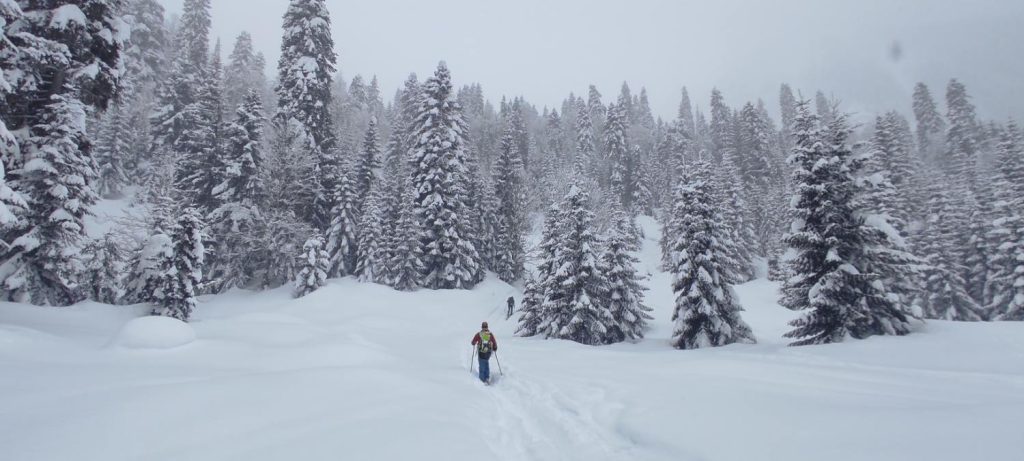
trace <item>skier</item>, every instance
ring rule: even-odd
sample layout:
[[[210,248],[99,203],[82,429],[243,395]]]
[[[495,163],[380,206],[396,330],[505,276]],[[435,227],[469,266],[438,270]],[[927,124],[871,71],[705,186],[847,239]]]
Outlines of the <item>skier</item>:
[[[490,384],[489,363],[489,359],[492,351],[497,351],[497,344],[494,335],[489,331],[487,322],[486,321],[481,324],[481,331],[476,334],[472,340],[471,345],[476,346],[476,350],[479,366],[479,377],[482,382]]]
[[[509,319],[512,315],[514,311],[514,309],[515,301],[513,296],[509,296],[507,299],[507,317],[505,318]]]

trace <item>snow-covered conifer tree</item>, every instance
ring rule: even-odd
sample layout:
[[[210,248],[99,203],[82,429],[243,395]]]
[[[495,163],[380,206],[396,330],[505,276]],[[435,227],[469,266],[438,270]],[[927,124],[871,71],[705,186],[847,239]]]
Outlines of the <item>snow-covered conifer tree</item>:
[[[358,235],[358,222],[359,218],[358,203],[358,198],[352,178],[352,171],[346,168],[339,178],[335,193],[334,206],[331,213],[331,224],[327,233],[327,239],[326,250],[329,255],[328,277],[343,277],[353,274],[356,268]]]
[[[798,104],[798,114],[794,124],[795,148],[790,160],[794,168],[793,181],[797,188],[797,196],[792,200],[796,219],[784,241],[796,255],[789,262],[792,275],[784,284],[781,304],[790,309],[808,311],[800,318],[789,323],[795,328],[785,336],[798,339],[793,345],[821,344],[841,341],[848,337],[860,339],[878,334],[901,335],[910,331],[906,312],[893,302],[878,275],[871,272],[873,262],[868,247],[870,243],[857,213],[855,175],[857,167],[847,143],[848,130],[844,116],[836,115],[834,122],[823,130],[818,125],[818,116],[812,115],[805,100]]]
[[[511,126],[507,126],[501,140],[499,154],[494,167],[494,187],[498,205],[496,216],[497,220],[496,264],[495,271],[501,280],[511,283],[522,276],[525,255],[523,238],[526,230],[525,193],[521,158],[518,153]]]
[[[917,124],[916,132],[917,148],[923,160],[934,161],[939,158],[942,145],[942,136],[946,129],[945,122],[939,112],[928,87],[923,83],[919,82],[915,86],[912,99],[913,110]]]
[[[601,258],[601,268],[605,275],[608,285],[607,302],[613,320],[606,337],[606,342],[612,343],[642,339],[648,323],[653,317],[648,313],[652,310],[643,302],[645,288],[639,283],[641,279],[636,270],[637,258],[631,254],[631,245],[629,241],[632,237],[623,231],[631,226],[626,222],[632,220],[628,213],[616,209],[612,218],[617,224],[611,227],[605,241],[605,249]]]
[[[198,294],[203,280],[203,268],[206,250],[204,244],[205,236],[203,223],[197,210],[192,207],[181,211],[172,231],[170,238],[161,241],[170,244],[169,248],[165,246],[157,253],[159,268],[158,283],[153,293],[149,294],[150,301],[156,304],[151,314],[175,318],[184,321],[188,321],[196,307]]]
[[[379,171],[381,164],[380,151],[378,143],[378,138],[377,117],[371,117],[368,127],[366,131],[360,155],[355,164],[355,191],[358,199],[357,204],[357,208],[361,214],[363,209],[371,188],[371,184],[378,181]]]
[[[593,345],[606,343],[610,329],[615,323],[608,305],[608,282],[599,264],[599,241],[592,229],[593,215],[588,206],[589,196],[576,180],[560,205],[561,213],[559,243],[549,270],[554,271],[546,275],[544,286],[543,319],[538,330],[547,338],[567,339],[584,344]]]
[[[338,165],[334,155],[335,140],[331,132],[333,128],[329,108],[332,98],[331,86],[337,58],[330,30],[330,18],[325,0],[291,0],[284,16],[281,56],[278,65],[278,80],[276,88],[278,99],[278,111],[275,118],[279,124],[290,125],[297,129],[301,144],[316,162],[312,174],[314,178],[309,219],[316,227],[325,228],[330,226]]]
[[[422,228],[421,246],[424,268],[423,286],[434,289],[447,288],[470,288],[478,281],[481,259],[473,244],[472,227],[466,216],[466,199],[468,180],[464,135],[466,131],[459,106],[455,99],[447,66],[442,61],[433,76],[425,82],[414,132],[414,144],[410,151],[415,206]]]
[[[310,237],[304,244],[299,259],[299,269],[294,282],[293,296],[297,298],[302,297],[317,290],[326,283],[329,260],[328,254],[324,249],[324,240],[318,236]]]
[[[726,238],[725,231],[720,224],[722,219],[712,198],[709,166],[701,162],[692,171],[688,179],[677,187],[672,212],[672,224],[665,229],[668,236],[671,266],[670,271],[674,274],[673,289],[676,295],[676,303],[672,318],[675,323],[672,342],[673,346],[680,349],[720,346],[738,342],[754,343],[755,339],[749,327],[739,316],[742,311],[725,268],[721,262],[726,250],[721,243]]]

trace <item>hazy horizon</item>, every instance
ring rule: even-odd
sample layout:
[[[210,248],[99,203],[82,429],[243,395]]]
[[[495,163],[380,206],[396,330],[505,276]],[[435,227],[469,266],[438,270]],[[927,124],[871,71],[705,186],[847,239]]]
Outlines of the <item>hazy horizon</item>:
[[[762,97],[775,115],[779,84],[786,82],[809,98],[819,89],[842,100],[845,110],[868,115],[896,108],[909,115],[911,89],[918,80],[927,83],[940,103],[950,77],[964,81],[983,118],[1000,120],[1020,114],[1024,96],[1016,81],[1024,72],[1024,62],[1007,57],[1019,54],[1024,32],[1019,23],[1024,16],[1024,3],[1001,0],[964,1],[954,0],[865,1],[839,4],[801,0],[766,2],[732,0],[713,2],[640,0],[623,9],[611,2],[517,0],[514,10],[486,2],[451,0],[409,4],[393,0],[354,3],[327,0],[341,75],[347,80],[359,73],[367,79],[376,74],[388,99],[411,71],[425,78],[441,60],[447,61],[457,85],[480,82],[489,100],[521,94],[538,107],[558,107],[569,93],[584,94],[589,84],[595,84],[609,103],[626,80],[635,93],[646,86],[656,116],[674,118],[681,88],[687,86],[695,105],[706,108],[711,88],[719,87],[731,107]],[[274,77],[280,52],[281,22],[289,0],[219,0],[213,2],[211,41],[220,40],[226,57],[240,31],[250,31],[257,49],[266,55],[268,76]],[[169,17],[180,14],[182,0],[162,0]],[[896,42],[903,53],[891,52]]]

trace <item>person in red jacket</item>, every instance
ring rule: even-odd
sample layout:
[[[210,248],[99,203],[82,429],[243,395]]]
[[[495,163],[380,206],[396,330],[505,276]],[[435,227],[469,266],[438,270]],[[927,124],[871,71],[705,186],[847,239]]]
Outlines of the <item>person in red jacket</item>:
[[[476,350],[479,366],[479,377],[482,382],[486,383],[490,383],[489,366],[489,359],[492,352],[497,350],[497,345],[495,336],[489,330],[487,322],[483,322],[481,326],[481,331],[476,334],[471,341],[471,345],[476,346]]]

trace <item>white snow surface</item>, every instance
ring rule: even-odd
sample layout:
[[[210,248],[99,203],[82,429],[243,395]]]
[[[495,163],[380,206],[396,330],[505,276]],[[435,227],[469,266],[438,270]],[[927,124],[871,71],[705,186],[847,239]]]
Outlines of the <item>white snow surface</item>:
[[[197,338],[194,330],[189,324],[174,318],[158,316],[145,316],[130,320],[121,328],[111,341],[111,345],[131,349],[169,349],[183,346],[193,342]]]
[[[304,298],[292,300],[288,288],[258,293],[238,291],[202,300],[190,325],[197,339],[184,347],[161,349],[109,348],[109,343],[126,322],[149,311],[145,306],[122,307],[85,303],[67,308],[43,308],[0,302],[0,459],[20,460],[442,460],[901,460],[1020,460],[1024,401],[1024,322],[980,323],[927,322],[907,337],[882,337],[825,346],[790,348],[782,336],[794,314],[776,304],[778,285],[760,279],[736,288],[759,344],[684,351],[669,348],[672,306],[671,275],[658,271],[657,226],[643,217],[645,239],[639,272],[652,275],[647,300],[656,317],[646,340],[596,348],[563,341],[513,337],[514,322],[504,320],[504,298],[520,291],[492,278],[472,291],[421,291],[406,293],[348,279],[336,280]],[[470,340],[483,320],[489,321],[500,348],[490,367],[498,382],[487,387],[470,375]]]

